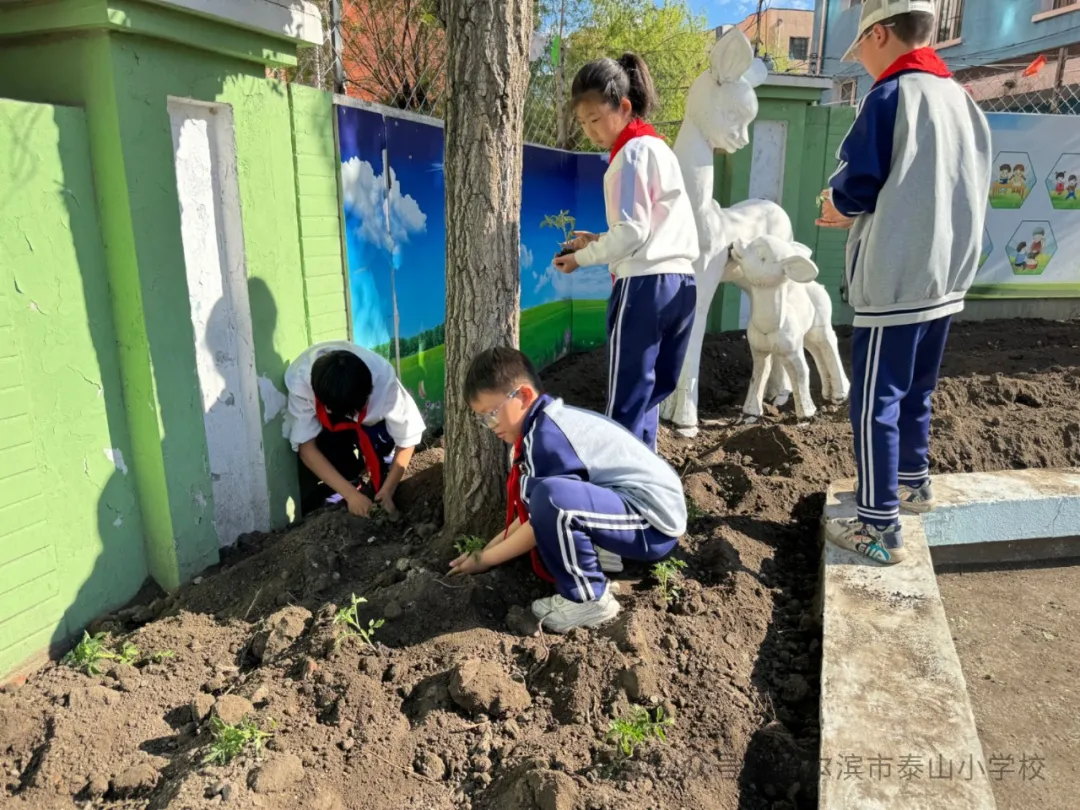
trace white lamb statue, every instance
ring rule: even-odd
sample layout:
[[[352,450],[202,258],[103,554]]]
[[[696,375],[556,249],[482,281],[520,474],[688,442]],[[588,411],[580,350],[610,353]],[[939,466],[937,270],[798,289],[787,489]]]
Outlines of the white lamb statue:
[[[753,372],[743,412],[748,422],[761,417],[764,389],[774,357],[794,382],[793,394],[796,414],[801,419],[809,419],[817,413],[809,390],[809,370],[803,348],[810,352],[821,378],[823,396],[833,404],[845,401],[849,392],[849,382],[843,370],[832,325],[832,305],[827,290],[815,280],[819,271],[805,245],[764,234],[748,242],[739,240],[732,244],[729,271],[749,293],[751,310],[747,333],[753,360]]]
[[[698,298],[695,321],[678,388],[661,406],[661,417],[672,422],[678,434],[691,437],[697,434],[698,416],[697,410],[700,361],[708,314],[714,296],[722,280],[742,285],[739,279],[725,277],[729,246],[737,239],[749,240],[766,233],[783,240],[793,240],[791,220],[780,206],[765,200],[748,200],[723,210],[714,199],[714,149],[733,153],[750,143],[749,128],[759,111],[755,88],[769,75],[762,61],[754,58],[752,46],[743,32],[734,27],[716,42],[710,55],[710,68],[693,82],[687,97],[684,119],[673,148],[679,161],[695,214],[701,254],[695,265]],[[769,381],[768,394],[780,406],[792,388],[779,365]]]

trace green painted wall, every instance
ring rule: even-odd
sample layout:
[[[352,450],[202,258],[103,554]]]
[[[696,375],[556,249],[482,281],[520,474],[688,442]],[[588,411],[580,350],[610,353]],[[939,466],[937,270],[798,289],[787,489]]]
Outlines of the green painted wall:
[[[202,549],[212,541],[216,549],[201,400],[195,371],[194,336],[189,317],[176,317],[176,301],[188,301],[173,160],[172,134],[166,103],[168,96],[229,104],[233,112],[246,261],[258,373],[283,391],[283,375],[289,361],[307,346],[307,319],[300,257],[289,99],[285,84],[265,79],[263,68],[244,62],[155,40],[114,37],[110,42],[124,160],[126,166],[152,361],[157,368],[168,359],[168,366],[155,374],[161,411],[163,455],[171,461],[165,466],[176,536],[209,538],[180,551],[180,569],[190,575],[207,564]],[[295,456],[282,438],[280,414],[264,425],[264,444],[273,522],[282,526],[289,517],[289,501],[296,496]]]
[[[142,507],[149,571],[163,587],[174,587],[183,577],[177,550],[177,544],[168,497],[156,387],[145,322],[127,182],[112,64],[110,36],[102,30],[63,39],[7,41],[0,51],[0,94],[16,98],[85,106],[98,207],[105,249],[114,318],[120,354],[122,387],[133,448],[128,464],[137,484]],[[194,538],[192,544],[199,547],[198,556],[216,562],[216,544],[212,549],[204,538]]]
[[[67,38],[6,41],[0,52],[0,95],[32,100],[85,105],[123,372],[123,388],[133,446],[129,464],[140,488],[151,574],[163,587],[173,587],[217,560],[218,545],[212,522],[213,504],[189,310],[177,303],[188,301],[167,101],[170,96],[231,105],[233,114],[245,247],[258,374],[283,393],[283,370],[309,342],[307,306],[310,298],[326,310],[314,323],[319,334],[335,334],[328,297],[305,288],[300,249],[296,170],[310,173],[319,156],[334,148],[330,107],[318,94],[305,100],[315,108],[325,105],[324,126],[307,125],[297,139],[304,153],[294,157],[290,99],[286,85],[266,79],[264,65],[156,39],[94,30]],[[296,458],[281,436],[281,413],[276,409],[264,419],[263,433],[273,525],[282,526],[295,515]],[[313,210],[309,223],[311,261],[319,260],[317,230],[327,226]],[[339,293],[336,313],[342,332],[345,320],[344,293]],[[208,44],[222,27],[202,20]]]
[[[81,109],[0,100],[0,187],[14,190],[0,204],[0,338],[0,674],[51,642],[63,641],[104,610],[124,604],[138,590],[148,573],[140,509],[131,472],[133,454],[127,426],[104,248],[95,202],[86,116]]]
[[[291,84],[292,116],[301,254],[311,343],[348,338],[347,303],[341,236],[342,228],[339,189],[339,167],[334,128],[335,117],[332,94]]]
[[[791,218],[796,239],[812,248],[820,271],[819,280],[829,291],[834,303],[834,323],[850,323],[851,311],[839,296],[843,272],[846,233],[818,228],[814,225],[817,214],[816,199],[835,167],[835,154],[853,119],[854,109],[849,107],[822,107],[812,103],[819,94],[804,88],[759,87],[759,113],[756,120],[784,122],[787,126],[787,141],[782,206]],[[715,173],[715,198],[723,207],[749,198],[751,164],[753,152],[753,127],[751,127],[751,143],[734,155],[717,154]],[[739,330],[740,290],[733,285],[724,284],[715,298],[709,316],[709,332]]]

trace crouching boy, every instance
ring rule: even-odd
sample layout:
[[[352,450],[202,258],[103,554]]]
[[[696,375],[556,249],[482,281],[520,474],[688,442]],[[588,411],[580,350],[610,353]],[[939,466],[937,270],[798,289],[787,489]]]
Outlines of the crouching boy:
[[[397,511],[392,499],[426,427],[414,400],[398,380],[390,363],[380,356],[348,341],[318,343],[301,354],[284,374],[289,400],[283,431],[302,461],[301,492],[316,490],[316,498],[305,500],[304,511],[310,511],[328,491],[315,485],[320,481],[337,495],[329,500],[344,500],[352,514],[367,517],[374,502],[393,515]],[[370,480],[358,488],[358,484],[366,468]]]
[[[687,514],[683,487],[675,471],[623,427],[599,414],[565,405],[562,401],[543,393],[537,372],[526,356],[511,348],[495,348],[475,356],[465,379],[465,395],[478,419],[515,450],[509,486],[508,530],[496,536],[481,552],[460,556],[451,563],[452,574],[479,573],[535,549],[544,569],[553,577],[557,595],[535,601],[531,611],[549,631],[564,632],[576,627],[596,627],[614,618],[620,610],[601,568],[598,552],[606,552],[615,564],[621,557],[652,562],[670,553],[685,530]]]

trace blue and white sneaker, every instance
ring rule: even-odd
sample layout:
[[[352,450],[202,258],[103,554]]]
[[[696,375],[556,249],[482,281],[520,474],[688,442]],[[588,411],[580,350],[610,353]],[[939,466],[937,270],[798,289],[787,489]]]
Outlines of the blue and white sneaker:
[[[929,479],[918,486],[911,486],[901,483],[898,488],[899,505],[902,510],[920,514],[931,511],[936,504],[931,483]]]
[[[875,561],[888,565],[899,563],[904,559],[905,553],[900,524],[894,524],[884,529],[879,529],[856,518],[828,521],[825,528],[826,539],[839,547],[867,557]]]

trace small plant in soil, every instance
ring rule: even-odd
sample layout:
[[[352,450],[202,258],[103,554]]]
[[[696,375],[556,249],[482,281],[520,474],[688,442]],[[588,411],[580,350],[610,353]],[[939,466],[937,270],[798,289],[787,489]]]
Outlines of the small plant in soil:
[[[486,544],[484,540],[475,536],[467,535],[457,539],[454,545],[455,550],[461,555],[472,555],[482,551]]]
[[[573,232],[576,226],[576,219],[568,213],[570,211],[562,210],[556,215],[547,215],[541,223],[541,227],[547,227],[557,229],[561,231],[563,237],[560,243],[561,247],[570,241]],[[558,255],[561,256],[574,252],[564,247]]]
[[[160,664],[169,659],[175,657],[175,652],[169,649],[164,649],[152,653],[149,657],[149,662],[156,664]]]
[[[229,725],[215,715],[211,720],[211,730],[212,740],[207,754],[203,760],[203,764],[226,765],[242,753],[249,751],[256,755],[261,751],[264,741],[273,735],[268,732],[262,731],[252,719],[246,718],[236,725]]]
[[[140,652],[137,646],[130,642],[124,642],[119,653],[116,656],[116,660],[120,663],[129,666],[134,666],[140,659]]]
[[[695,522],[704,517],[707,514],[695,503],[693,499],[686,495],[687,519],[689,523]]]
[[[351,604],[338,610],[334,617],[333,624],[342,626],[335,639],[335,650],[349,637],[358,637],[365,646],[373,646],[372,637],[375,631],[385,623],[385,619],[369,620],[367,627],[362,626],[358,617],[358,606],[368,602],[365,598],[351,595]]]
[[[683,560],[671,559],[655,564],[652,569],[652,573],[658,584],[658,591],[665,602],[670,603],[679,597],[681,590],[679,583],[682,579],[681,569],[686,568],[686,564]]]
[[[611,722],[607,736],[607,740],[615,745],[620,756],[624,759],[634,758],[638,748],[654,738],[663,743],[667,742],[665,728],[673,723],[673,718],[665,716],[662,708],[658,707],[651,711],[643,707],[638,706],[633,708],[629,717],[617,718]]]
[[[99,676],[103,673],[102,663],[108,661],[118,661],[122,663],[131,665],[139,658],[139,652],[136,646],[127,641],[118,655],[106,647],[107,632],[101,632],[91,637],[88,632],[84,631],[83,639],[61,659],[61,664],[82,671],[91,676]]]

